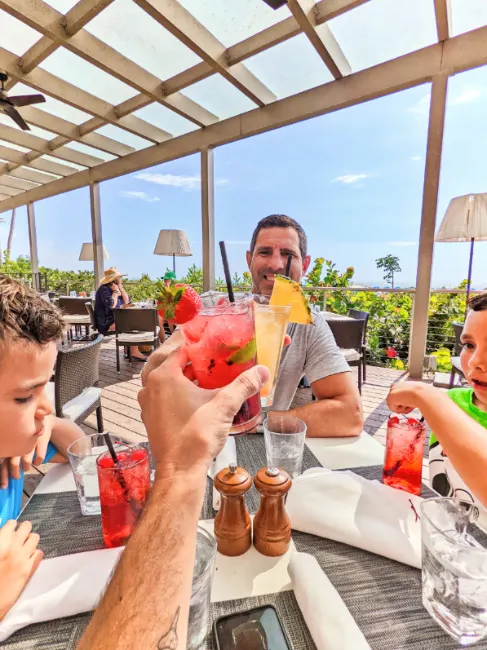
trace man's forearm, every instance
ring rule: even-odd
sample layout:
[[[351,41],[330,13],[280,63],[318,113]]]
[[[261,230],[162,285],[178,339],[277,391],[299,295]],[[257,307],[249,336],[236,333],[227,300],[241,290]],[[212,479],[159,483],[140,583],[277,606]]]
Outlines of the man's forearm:
[[[206,475],[197,478],[177,479],[156,482],[142,518],[125,549],[114,576],[79,645],[77,650],[132,650],[139,648],[146,650],[186,650],[187,627],[196,541],[197,527],[206,485]]]
[[[359,436],[363,429],[363,418],[359,403],[345,398],[331,398],[319,400],[284,412],[270,412],[268,416],[290,414],[304,421],[307,426],[307,437],[336,437]]]
[[[478,498],[487,506],[487,430],[468,415],[450,399],[448,395],[430,386],[423,385],[418,391],[418,407],[442,446],[444,451],[461,477]]]

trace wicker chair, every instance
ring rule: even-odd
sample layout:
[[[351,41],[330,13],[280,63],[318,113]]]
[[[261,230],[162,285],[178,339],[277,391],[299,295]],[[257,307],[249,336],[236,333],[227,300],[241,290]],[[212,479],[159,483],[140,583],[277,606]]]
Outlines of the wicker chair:
[[[452,325],[454,330],[455,336],[455,356],[451,357],[452,369],[450,377],[450,381],[449,388],[453,388],[455,383],[455,375],[458,374],[461,379],[465,377],[461,367],[460,354],[462,350],[461,337],[463,331],[464,325],[457,322],[453,322]]]
[[[369,317],[370,316],[369,312],[353,309],[349,309],[348,316],[356,320],[361,320],[365,321],[364,330],[362,351],[363,357],[363,362],[362,366],[363,372],[363,382],[366,383],[366,361],[367,339],[367,329]]]
[[[102,342],[104,337],[100,334],[95,340],[82,345],[77,345],[67,349],[59,349],[57,358],[54,384],[50,383],[46,389],[55,407],[56,417],[67,418],[78,423],[82,421],[90,414],[96,410],[98,432],[103,432],[103,422],[101,406],[101,390],[97,385],[99,378],[99,356]]]
[[[140,345],[158,347],[159,343],[159,329],[156,309],[134,308],[118,309],[113,310],[115,325],[117,371],[120,374],[120,357],[119,350],[120,346],[128,348],[128,356],[129,362],[131,362],[130,347]]]
[[[365,326],[365,320],[345,319],[335,319],[327,321],[337,344],[343,353],[350,366],[358,366],[358,385],[360,393],[362,389],[363,366],[364,362],[363,345]]]

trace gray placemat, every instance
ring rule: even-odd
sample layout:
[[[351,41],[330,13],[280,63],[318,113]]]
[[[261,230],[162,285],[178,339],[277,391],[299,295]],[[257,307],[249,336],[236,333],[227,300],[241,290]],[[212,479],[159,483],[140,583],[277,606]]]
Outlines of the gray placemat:
[[[212,622],[222,616],[248,610],[265,605],[273,605],[276,609],[293,649],[294,650],[316,650],[316,647],[309,633],[294,595],[293,591],[277,593],[244,599],[214,603],[211,607],[211,618]],[[206,650],[214,650],[213,630],[209,626]]]
[[[264,438],[262,434],[235,436],[238,464],[249,472],[253,477],[261,469],[266,466],[266,456]],[[211,519],[215,517],[217,513],[212,508],[213,481],[208,478],[205,498],[200,519]],[[258,509],[260,501],[260,494],[253,485],[245,496],[245,501],[250,514],[255,514]],[[307,446],[305,445],[303,456],[303,471],[316,467],[321,467],[321,464]]]
[[[18,631],[7,640],[0,644],[1,650],[75,650],[86,628],[91,617],[90,613],[54,620],[44,623],[35,624]]]
[[[40,547],[44,552],[46,558],[100,549],[104,547],[101,528],[101,517],[97,515],[86,516],[82,515],[76,491],[75,492],[58,493],[34,495],[27,504],[19,518],[21,522],[25,520],[33,522],[33,531],[40,535]]]

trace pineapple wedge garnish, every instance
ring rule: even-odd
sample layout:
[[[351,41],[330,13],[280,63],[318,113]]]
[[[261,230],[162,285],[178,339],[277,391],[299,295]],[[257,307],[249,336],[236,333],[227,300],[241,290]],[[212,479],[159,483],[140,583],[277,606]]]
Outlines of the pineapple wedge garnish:
[[[311,313],[307,299],[300,284],[284,276],[276,275],[273,289],[270,301],[270,305],[291,306],[289,322],[306,325],[313,324]]]

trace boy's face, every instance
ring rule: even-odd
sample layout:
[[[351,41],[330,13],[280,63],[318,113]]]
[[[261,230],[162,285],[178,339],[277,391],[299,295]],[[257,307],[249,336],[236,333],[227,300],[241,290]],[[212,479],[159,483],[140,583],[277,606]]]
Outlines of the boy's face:
[[[463,345],[463,349],[461,353],[461,363],[463,372],[470,385],[473,389],[480,406],[487,410],[487,310],[482,311],[470,311],[466,320],[461,339]]]
[[[0,355],[0,457],[24,456],[35,448],[37,441],[44,431],[44,419],[51,414],[53,409],[44,389],[52,374],[56,357],[56,343],[52,342],[42,346],[34,343],[19,342],[6,344],[2,349]]]

